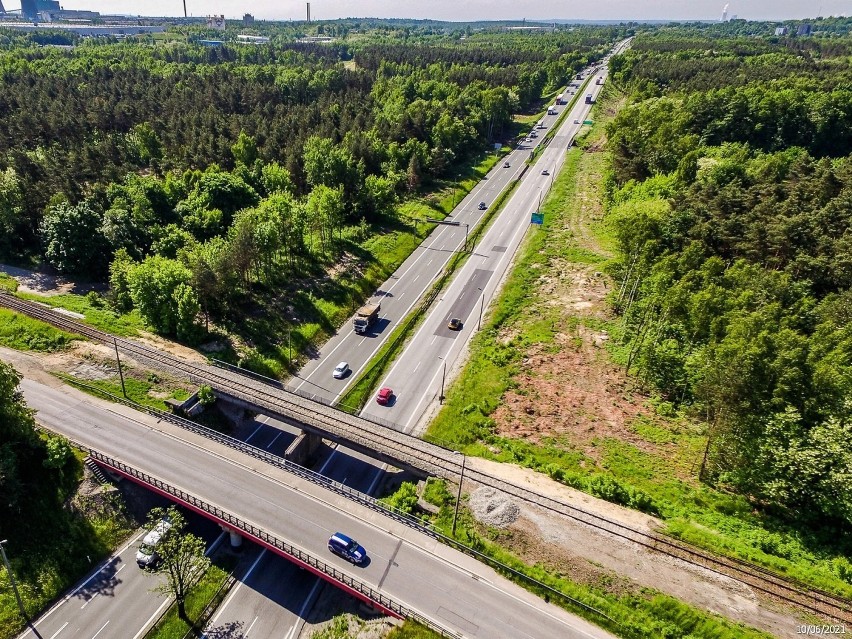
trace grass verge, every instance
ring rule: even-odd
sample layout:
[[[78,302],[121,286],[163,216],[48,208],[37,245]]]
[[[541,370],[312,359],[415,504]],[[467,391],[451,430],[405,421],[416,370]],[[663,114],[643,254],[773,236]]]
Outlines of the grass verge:
[[[645,414],[627,421],[628,437],[606,435],[575,444],[578,433],[570,430],[535,440],[496,433],[494,414],[508,392],[521,396],[535,392],[534,381],[547,379],[523,362],[533,352],[555,355],[575,347],[583,330],[618,335],[618,322],[603,320],[572,310],[572,306],[542,296],[542,275],[566,264],[605,270],[606,256],[589,250],[575,234],[587,232],[595,236],[599,246],[612,247],[613,241],[605,220],[581,229],[570,223],[581,203],[600,197],[606,168],[606,155],[598,152],[603,142],[603,121],[598,121],[581,142],[590,152],[571,151],[544,207],[545,227],[528,235],[519,252],[517,262],[480,333],[472,341],[469,362],[447,391],[445,405],[430,427],[425,439],[474,455],[533,468],[561,482],[610,501],[658,515],[664,520],[668,533],[718,553],[756,563],[811,586],[852,598],[852,545],[844,531],[816,522],[786,520],[756,508],[746,497],[713,489],[697,481],[696,472],[706,439],[702,425],[672,412],[665,402],[639,397],[630,400],[644,405]]]
[[[170,409],[164,400],[168,399],[184,400],[189,397],[189,392],[182,388],[164,384],[160,378],[152,374],[145,380],[136,378],[132,376],[125,376],[126,398],[138,404],[163,411]],[[119,379],[108,379],[82,380],[66,373],[56,372],[53,374],[64,382],[72,385],[89,394],[102,399],[105,396],[97,391],[102,391],[116,397],[122,397],[122,388]]]
[[[147,328],[138,313],[134,311],[126,314],[118,314],[108,307],[104,300],[96,295],[63,294],[59,295],[47,296],[29,293],[17,293],[18,297],[48,305],[54,308],[61,308],[84,316],[84,322],[96,328],[114,335],[125,337],[132,337],[137,336],[139,332]]]
[[[7,309],[0,308],[0,345],[17,350],[27,351],[52,352],[64,349],[74,340],[83,339],[81,336],[68,333],[55,328],[46,323],[15,312]]]
[[[155,626],[145,635],[145,639],[183,639],[194,627],[201,627],[206,623],[209,611],[214,611],[228,593],[230,581],[230,574],[235,562],[231,561],[221,561],[211,565],[195,586],[191,588],[186,601],[186,612],[191,624],[179,617],[176,606],[172,605]]]
[[[407,621],[406,622],[390,631],[385,639],[441,639],[441,635],[415,622]]]
[[[649,637],[704,639],[764,639],[771,635],[726,620],[719,616],[701,611],[650,588],[636,589],[632,592],[609,592],[604,585],[588,585],[575,583],[564,577],[558,563],[550,565],[539,562],[531,566],[504,547],[501,537],[506,532],[484,527],[476,522],[465,507],[459,514],[455,538],[487,557],[499,562],[512,570],[493,565],[498,572],[544,599],[627,639],[645,639]],[[446,537],[451,535],[454,512],[454,496],[442,481],[439,485],[431,486],[425,495],[426,499],[441,508],[433,523]],[[544,585],[534,584],[522,576],[526,576]]]
[[[440,278],[426,295],[420,305],[413,309],[397,326],[383,345],[363,368],[359,376],[349,389],[341,398],[338,407],[356,414],[367,401],[370,393],[404,347],[407,341],[425,317],[428,310],[434,300],[456,272],[465,262],[470,254],[466,252],[454,254]],[[475,247],[520,181],[516,180],[510,183],[494,201],[488,212],[469,235],[468,242],[469,247]]]

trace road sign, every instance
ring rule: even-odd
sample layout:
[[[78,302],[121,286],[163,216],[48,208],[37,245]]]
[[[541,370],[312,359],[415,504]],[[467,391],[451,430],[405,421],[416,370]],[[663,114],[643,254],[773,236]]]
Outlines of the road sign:
[[[535,224],[542,225],[543,223],[543,214],[538,212],[533,212],[531,216],[531,224]]]

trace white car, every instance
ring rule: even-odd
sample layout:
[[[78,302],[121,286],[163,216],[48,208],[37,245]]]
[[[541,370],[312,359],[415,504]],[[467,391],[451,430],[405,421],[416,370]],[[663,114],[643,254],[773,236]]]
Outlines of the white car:
[[[336,379],[340,379],[344,378],[348,374],[350,370],[349,366],[347,362],[340,362],[335,368],[333,372],[333,377]]]
[[[145,568],[153,566],[159,558],[157,554],[156,549],[163,536],[169,531],[172,525],[168,519],[161,519],[145,536],[136,554],[136,562],[140,568]]]

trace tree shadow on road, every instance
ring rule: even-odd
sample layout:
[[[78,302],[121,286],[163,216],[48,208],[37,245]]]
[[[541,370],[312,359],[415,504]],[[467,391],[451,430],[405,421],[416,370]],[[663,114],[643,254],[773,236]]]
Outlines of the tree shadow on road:
[[[243,622],[239,621],[231,622],[216,626],[207,628],[204,632],[204,636],[207,639],[241,639],[244,637],[243,630]]]
[[[120,557],[116,556],[110,559],[96,575],[75,593],[75,597],[84,601],[88,601],[98,595],[113,597],[115,589],[122,581],[117,578],[117,574],[122,565],[123,561]]]

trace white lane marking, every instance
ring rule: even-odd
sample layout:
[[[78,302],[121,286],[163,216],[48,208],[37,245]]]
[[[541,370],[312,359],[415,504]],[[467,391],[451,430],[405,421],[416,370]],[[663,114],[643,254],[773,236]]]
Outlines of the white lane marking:
[[[437,335],[436,334],[430,342],[430,346],[436,341],[437,337]]]
[[[160,605],[143,625],[142,627],[132,639],[138,639],[147,632],[148,629],[156,618],[158,618],[162,613],[162,611],[166,606],[171,604],[171,598],[166,598],[161,605]]]
[[[93,635],[92,639],[95,639],[104,629],[109,623],[110,621],[108,620],[100,629],[95,635]]]
[[[81,610],[86,608],[98,595],[97,591],[91,598],[90,598],[81,606]]]
[[[317,590],[322,583],[321,579],[317,578],[312,589],[306,598],[304,603],[298,614],[298,618],[295,624],[291,628],[286,637],[286,639],[293,639],[295,633],[299,626],[299,621],[303,619],[307,608],[311,604]]]
[[[46,619],[92,581],[117,558],[127,550],[130,546],[141,538],[145,534],[146,530],[141,530],[136,536],[131,538],[118,552],[104,561],[101,567],[82,583],[71,592],[58,602],[46,613],[33,624],[33,628]],[[24,639],[33,631],[30,627],[25,633],[20,636],[20,639]]]
[[[55,639],[65,628],[71,622],[64,622],[66,623],[62,625],[60,629],[55,632],[50,638],[51,639]]]
[[[415,258],[406,270],[397,276],[395,272],[390,278],[396,278],[395,282],[385,293],[384,297],[393,292],[397,285],[404,281],[407,274],[414,268],[420,265],[421,260],[425,257],[426,251],[422,250]],[[296,388],[298,390],[313,377],[341,346],[347,343],[345,336],[331,351],[318,362],[316,368],[304,378]],[[452,227],[441,225],[437,231],[430,235],[428,239],[432,240],[433,245],[441,236]],[[419,291],[414,300],[400,315],[400,319],[405,317],[411,310],[425,290]],[[366,361],[369,361],[383,344],[383,340],[376,340],[380,341],[369,355]],[[422,244],[410,255],[414,256],[417,251],[421,248],[425,249],[431,247]],[[336,395],[332,401],[336,401],[343,393],[342,391]],[[448,262],[451,256],[447,255],[444,264]],[[342,328],[346,328],[345,323]],[[461,246],[462,242],[457,245]]]
[[[267,450],[269,450],[275,442],[283,433],[283,431],[279,431],[278,433],[273,439],[266,447]]]
[[[264,548],[250,567],[237,585],[233,588],[224,602],[220,607],[213,619],[209,622],[208,626],[216,624],[218,620],[244,583],[246,582],[267,551],[268,549]],[[203,637],[207,635],[202,635]]]
[[[420,363],[423,363],[420,361],[418,361],[417,365],[415,367],[412,372],[412,373],[416,373],[416,372],[419,367]]]
[[[429,262],[428,261],[426,265],[428,266],[429,264],[430,266],[434,258],[432,259],[430,259]]]
[[[245,441],[247,443],[251,440],[264,425],[262,422],[252,433]]]
[[[247,639],[252,629],[259,617],[257,616],[256,616],[246,631],[244,635],[245,639]]]
[[[387,467],[387,464],[384,464],[383,466],[377,469],[376,475],[367,491],[367,495],[372,495],[380,478],[381,478]]]

